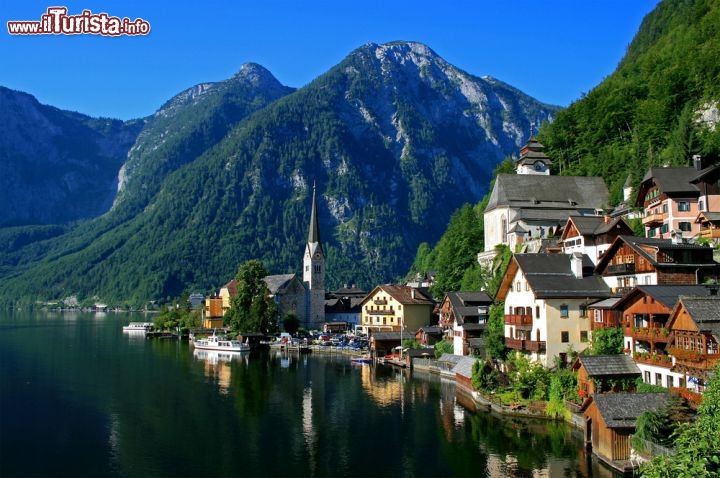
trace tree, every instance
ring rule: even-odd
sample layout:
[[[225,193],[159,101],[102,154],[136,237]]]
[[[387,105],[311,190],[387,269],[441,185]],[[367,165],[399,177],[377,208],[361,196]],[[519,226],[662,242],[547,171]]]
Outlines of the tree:
[[[592,334],[592,343],[590,349],[590,353],[593,355],[609,355],[620,354],[623,352],[624,342],[623,344],[624,337],[622,328],[618,327],[607,327],[594,330]]]
[[[454,348],[452,341],[442,340],[435,344],[434,349],[435,347],[435,358],[439,358],[445,353],[453,354]]]
[[[488,322],[485,333],[485,339],[486,351],[491,358],[498,360],[504,359],[506,354],[506,349],[504,343],[504,302],[491,304]]]
[[[237,295],[231,298],[231,307],[225,317],[226,322],[230,325],[233,330],[243,332],[258,332],[266,334],[274,332],[277,328],[276,317],[277,307],[272,298],[264,280],[268,273],[260,260],[250,260],[241,265],[236,277],[237,285]]]
[[[695,422],[681,424],[676,428],[674,444],[675,454],[668,457],[663,455],[657,456],[652,460],[641,465],[640,472],[641,476],[650,478],[671,477],[715,477],[720,476],[720,430],[717,425],[720,421],[720,365],[717,364],[704,392],[702,402],[698,409],[698,416]]]
[[[300,324],[299,320],[293,312],[289,312],[283,320],[283,327],[284,331],[293,335],[299,330]]]

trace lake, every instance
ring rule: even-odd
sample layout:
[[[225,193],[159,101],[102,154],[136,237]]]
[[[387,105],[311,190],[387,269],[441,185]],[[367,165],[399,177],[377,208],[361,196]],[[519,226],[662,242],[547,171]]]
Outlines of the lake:
[[[362,477],[559,476],[612,477],[614,473],[584,453],[581,432],[563,423],[505,417],[468,411],[457,402],[454,382],[432,375],[404,371],[383,365],[354,365],[343,355],[285,355],[273,352],[232,356],[194,352],[187,342],[155,339],[121,331],[125,323],[146,320],[142,315],[0,311],[0,476],[125,477],[145,476],[192,477],[238,476],[243,477]]]

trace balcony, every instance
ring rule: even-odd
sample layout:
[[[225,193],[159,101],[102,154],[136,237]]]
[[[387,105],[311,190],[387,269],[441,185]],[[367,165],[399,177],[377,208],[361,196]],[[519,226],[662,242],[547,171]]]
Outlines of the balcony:
[[[712,228],[713,229],[707,228],[709,229],[704,229],[700,230],[696,237],[698,238],[709,239],[720,239],[720,229]]]
[[[532,315],[528,314],[505,314],[505,325],[526,326],[532,326]]]
[[[642,224],[645,226],[652,227],[660,225],[663,223],[663,214],[656,213],[652,214],[647,214],[642,220]]]
[[[546,341],[536,341],[521,339],[516,339],[505,337],[505,346],[508,348],[521,351],[540,352],[546,352]]]
[[[395,311],[391,309],[392,310],[367,310],[366,313],[368,315],[394,315]]]
[[[373,302],[374,304],[379,305],[387,305],[387,300],[385,299],[374,299]]]
[[[673,334],[667,329],[663,327],[628,327],[626,334],[637,340],[652,342],[668,343],[673,341]]]
[[[609,275],[626,275],[635,273],[635,262],[631,263],[608,264],[606,272]]]
[[[664,367],[669,369],[673,367],[672,359],[669,355],[650,353],[640,352],[634,352],[633,357],[636,363],[642,363],[654,366]]]

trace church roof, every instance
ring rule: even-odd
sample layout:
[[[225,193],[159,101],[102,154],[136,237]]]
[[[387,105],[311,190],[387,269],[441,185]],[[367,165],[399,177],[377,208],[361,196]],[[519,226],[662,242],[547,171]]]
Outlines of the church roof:
[[[311,244],[316,243],[320,244],[320,236],[318,218],[315,186],[313,186],[313,193],[312,202],[310,223],[308,237],[308,243]]]
[[[497,176],[486,210],[488,212],[498,207],[505,206],[526,209],[550,210],[555,209],[573,211],[584,209],[603,209],[608,202],[609,193],[602,177],[560,176],[530,175],[521,175],[502,173]],[[563,222],[568,218],[564,216]]]

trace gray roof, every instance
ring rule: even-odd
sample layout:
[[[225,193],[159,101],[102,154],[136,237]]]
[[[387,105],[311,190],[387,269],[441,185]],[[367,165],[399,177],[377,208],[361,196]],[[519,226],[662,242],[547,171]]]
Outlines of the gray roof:
[[[263,278],[271,294],[275,294],[283,288],[285,287],[296,277],[295,274],[283,274],[281,275],[269,275]]]
[[[400,341],[401,339],[401,332],[372,332],[372,338],[376,341]],[[408,339],[412,337],[410,333],[404,333],[403,335]]]
[[[542,209],[549,208],[566,209],[570,211],[578,209],[597,209],[605,207],[608,203],[609,194],[602,177],[527,175],[521,175],[502,173],[497,176],[486,210],[488,212],[500,206],[511,206]]]
[[[589,308],[600,309],[609,309],[613,307],[617,302],[621,300],[621,297],[611,297],[606,299],[605,299],[594,302],[588,305]]]
[[[462,356],[460,362],[459,360],[453,368],[452,372],[458,375],[468,378],[472,378],[472,368],[474,363],[478,360],[476,357],[468,356]]]
[[[583,255],[583,263],[584,277],[578,278],[572,272],[570,262],[570,255],[564,254],[548,254],[539,253],[535,254],[515,254],[514,258],[525,276],[536,298],[605,298],[610,296],[611,292],[609,287],[599,275],[587,275],[592,269],[592,263],[587,255]]]
[[[447,353],[443,353],[439,359],[437,360],[440,362],[453,363],[457,363],[464,358],[463,357],[463,356],[452,354]]]
[[[441,334],[443,333],[443,329],[441,327],[437,326],[425,326],[418,329],[428,334]]]
[[[716,340],[720,341],[720,296],[692,297],[682,296],[680,300],[690,316],[696,324],[701,332],[707,332],[714,336]]]
[[[648,170],[641,183],[651,180],[656,184],[662,193],[670,194],[683,193],[690,193],[696,196],[700,193],[695,185],[689,182],[698,176],[699,171],[692,167],[653,167]]]
[[[608,394],[594,394],[592,397],[597,407],[599,412],[606,424],[610,428],[634,428],[637,419],[644,411],[656,411],[660,409],[668,403],[671,396],[667,393],[610,393]]]
[[[623,308],[636,296],[642,294],[651,297],[657,302],[659,302],[667,308],[672,309],[676,304],[680,296],[710,296],[710,290],[706,285],[688,284],[684,285],[642,285],[636,286],[634,290],[624,296],[621,303],[616,306]]]
[[[641,371],[630,356],[623,354],[617,354],[615,355],[580,355],[578,358],[580,364],[582,364],[590,377],[611,376],[641,376]]]
[[[619,235],[599,261],[596,269],[598,273],[602,273],[623,243],[627,245],[656,268],[666,268],[696,266],[713,267],[719,265],[713,260],[711,247],[687,243],[673,243],[671,239],[651,238],[626,235]],[[685,256],[678,255],[678,260],[674,262],[657,262],[657,255],[658,251],[688,251],[692,253]]]
[[[618,217],[607,220],[604,216],[594,215],[578,215],[576,216],[570,216],[569,218],[575,226],[580,234],[584,236],[593,236],[606,233],[622,222],[626,226],[628,233],[630,230],[629,226],[625,223],[623,219]]]
[[[451,304],[455,320],[462,325],[466,318],[476,318],[480,316],[478,307],[488,307],[492,304],[493,300],[487,292],[483,291],[477,292],[449,292],[446,294]]]

